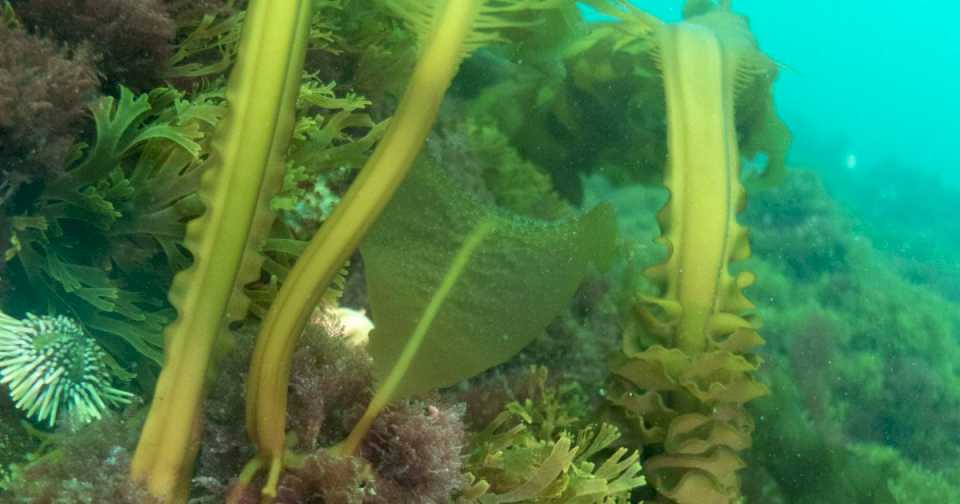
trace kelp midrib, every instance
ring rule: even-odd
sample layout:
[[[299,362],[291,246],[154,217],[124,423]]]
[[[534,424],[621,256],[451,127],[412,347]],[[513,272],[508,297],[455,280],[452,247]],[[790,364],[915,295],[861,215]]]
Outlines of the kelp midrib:
[[[403,96],[384,136],[350,188],[294,266],[263,321],[254,352],[247,387],[247,431],[258,446],[258,459],[251,462],[251,473],[257,470],[256,465],[269,461],[268,479],[262,489],[263,495],[274,496],[286,453],[285,429],[290,362],[296,341],[308,317],[336,272],[355,249],[407,174],[433,126],[440,104],[463,57],[484,44],[506,40],[498,31],[504,27],[517,31],[537,23],[511,17],[538,11],[558,8],[563,4],[542,0],[515,0],[504,2],[481,0],[448,1],[390,0],[385,4],[418,35],[420,54]]]
[[[660,241],[668,247],[667,259],[647,270],[648,277],[661,289],[658,296],[642,298],[638,308],[639,332],[626,331],[623,357],[614,361],[611,372],[624,380],[625,394],[613,396],[612,401],[643,420],[644,443],[662,446],[662,451],[645,461],[646,472],[660,496],[670,502],[689,504],[697,502],[733,503],[740,494],[737,473],[745,465],[737,454],[750,446],[751,421],[742,404],[768,391],[751,377],[760,361],[750,354],[762,341],[748,312],[753,307],[740,291],[753,279],[749,273],[730,274],[729,265],[750,255],[745,230],[735,219],[744,202],[744,191],[739,179],[739,147],[735,119],[737,94],[757,75],[749,64],[756,47],[728,42],[727,37],[744,37],[743,32],[721,32],[694,19],[675,25],[655,25],[653,35],[642,40],[653,43],[664,82],[667,115],[669,156],[663,182],[671,196],[658,215],[662,233]],[[626,23],[648,23],[644,17],[626,18]],[[649,399],[642,402],[633,399],[639,392]],[[656,342],[643,345],[649,335]]]
[[[236,65],[227,86],[228,111],[216,134],[198,195],[207,207],[203,215],[188,224],[185,243],[194,256],[194,264],[176,277],[169,297],[181,316],[168,328],[166,364],[160,374],[153,403],[131,466],[133,479],[144,483],[150,493],[166,502],[185,502],[188,474],[195,452],[200,400],[214,346],[230,321],[244,317],[248,302],[240,288],[258,275],[262,258],[256,252],[274,220],[268,202],[282,183],[285,150],[293,127],[295,107],[310,20],[310,2],[251,2]]]
[[[689,352],[700,352],[706,347],[711,317],[721,309],[722,286],[734,236],[737,231],[734,186],[737,181],[736,145],[729,144],[734,137],[732,97],[725,88],[727,68],[721,62],[719,41],[705,29],[695,25],[663,26],[660,35],[660,47],[669,117],[668,141],[672,147],[665,184],[672,194],[664,210],[665,237],[671,242],[671,257],[667,258],[673,278],[667,285],[666,298],[677,301],[683,310],[675,336],[675,346]],[[679,79],[680,58],[697,59],[697,64],[687,65],[712,75]],[[709,91],[710,104],[696,103],[704,100],[703,86],[716,83]],[[690,35],[698,38],[695,47],[682,47],[691,42]],[[702,57],[708,52],[714,53],[712,58]]]

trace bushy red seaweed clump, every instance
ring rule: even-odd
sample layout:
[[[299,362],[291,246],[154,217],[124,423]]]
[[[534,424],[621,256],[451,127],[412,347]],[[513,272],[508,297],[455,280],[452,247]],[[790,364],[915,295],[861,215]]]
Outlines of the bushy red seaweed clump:
[[[289,429],[297,435],[301,449],[309,450],[332,445],[345,438],[363,412],[372,395],[373,380],[370,358],[364,348],[350,345],[343,337],[341,328],[336,318],[328,314],[323,316],[318,313],[302,336],[293,358],[290,382],[290,402]]]
[[[315,502],[371,504],[436,503],[449,502],[450,496],[463,485],[462,453],[466,440],[462,406],[453,406],[435,396],[396,404],[378,417],[356,457],[341,456],[329,450],[347,436],[371,399],[374,382],[370,358],[362,346],[357,346],[344,337],[336,318],[318,313],[303,333],[293,359],[289,395],[288,427],[295,452],[303,455],[302,461],[287,468],[280,481],[276,503],[283,504]],[[228,491],[229,479],[239,473],[243,463],[253,456],[241,424],[235,420],[243,417],[243,368],[232,363],[248,363],[253,344],[252,335],[241,331],[234,354],[224,365],[206,404],[205,433],[193,485],[200,493],[218,500]],[[233,503],[256,502],[262,480],[249,485],[235,485],[229,491]]]
[[[167,11],[167,6],[160,0],[21,0],[14,3],[16,13],[30,29],[41,35],[50,34],[62,43],[74,44],[89,43],[100,59],[99,69],[108,80],[136,88],[146,88],[156,81],[157,72],[169,58],[173,50],[171,45],[177,28]]]
[[[424,504],[448,502],[453,492],[461,488],[464,483],[461,453],[466,442],[463,421],[463,408],[413,402],[398,405],[380,415],[375,422],[362,447],[363,456],[373,465],[376,484],[376,496],[368,498],[364,502],[389,504],[396,503]]]
[[[90,52],[84,45],[71,50],[58,47],[51,41],[33,36],[23,31],[0,24],[0,203],[12,196],[17,187],[61,170],[85,114],[85,106],[97,95],[98,81]]]
[[[7,489],[3,502],[19,502],[37,504],[75,503],[148,504],[156,501],[129,479],[129,464],[139,425],[128,417],[117,415],[93,423],[76,432],[66,432],[55,435],[56,449],[22,468],[22,473],[14,479],[15,484]]]

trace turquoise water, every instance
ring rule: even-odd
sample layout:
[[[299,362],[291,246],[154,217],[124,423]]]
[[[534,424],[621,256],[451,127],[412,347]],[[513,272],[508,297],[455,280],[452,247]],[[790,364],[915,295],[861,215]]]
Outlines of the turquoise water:
[[[762,48],[783,66],[776,95],[780,110],[797,135],[792,155],[799,162],[830,164],[829,169],[844,169],[851,155],[856,158],[856,166],[867,178],[872,167],[894,158],[912,170],[926,170],[943,173],[959,183],[960,150],[956,149],[957,119],[960,114],[960,94],[956,93],[956,81],[960,76],[960,32],[956,28],[960,5],[950,1],[928,0],[909,2],[853,0],[849,1],[814,0],[802,2],[773,2],[761,0],[734,0],[733,8],[747,16]],[[679,20],[681,3],[664,0],[636,0],[632,3],[667,20]]]

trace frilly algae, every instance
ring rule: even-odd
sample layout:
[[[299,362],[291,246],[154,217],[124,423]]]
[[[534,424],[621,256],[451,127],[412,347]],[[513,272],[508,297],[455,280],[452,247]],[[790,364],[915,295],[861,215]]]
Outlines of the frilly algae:
[[[535,386],[535,398],[511,402],[481,431],[475,434],[471,442],[473,449],[468,455],[465,468],[470,480],[457,502],[464,504],[490,504],[514,502],[539,502],[561,504],[583,504],[599,502],[614,504],[631,502],[631,491],[646,484],[639,461],[640,451],[617,445],[622,442],[619,430],[611,424],[583,425],[583,419],[570,406],[572,391],[565,392],[547,384],[547,369],[542,367],[529,370]]]
[[[665,24],[633,8],[601,5],[605,12],[620,18],[627,32],[624,45],[638,45],[651,54],[662,74],[666,100],[668,160],[663,179],[670,199],[658,215],[668,259],[647,270],[647,276],[661,290],[659,295],[637,299],[637,323],[624,337],[623,357],[613,363],[611,372],[622,379],[622,390],[611,398],[636,426],[645,443],[662,446],[663,452],[648,459],[644,468],[660,494],[680,504],[697,502],[732,503],[741,496],[737,472],[745,466],[737,454],[751,445],[752,420],[742,405],[769,391],[752,377],[761,362],[750,354],[764,341],[757,335],[758,322],[751,319],[753,305],[740,292],[755,281],[751,272],[729,273],[728,264],[750,257],[746,231],[735,218],[745,204],[745,193],[740,182],[740,159],[737,124],[738,101],[758,82],[769,82],[771,65],[757,49],[744,20],[722,8],[673,24]],[[769,174],[784,167],[772,165],[767,168]]]

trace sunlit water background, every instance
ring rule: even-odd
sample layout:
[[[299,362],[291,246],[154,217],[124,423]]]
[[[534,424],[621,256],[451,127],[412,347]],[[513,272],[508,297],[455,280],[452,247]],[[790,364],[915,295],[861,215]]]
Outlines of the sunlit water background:
[[[747,15],[761,48],[782,66],[775,90],[779,112],[793,132],[794,141],[790,156],[790,166],[815,170],[823,178],[830,194],[857,220],[859,230],[874,240],[876,246],[906,260],[926,261],[947,275],[960,277],[960,217],[960,85],[960,31],[955,28],[960,15],[960,4],[941,0],[894,1],[890,0],[810,0],[802,2],[758,0],[733,0],[734,11]],[[636,5],[668,22],[681,19],[681,0],[633,0]]]

